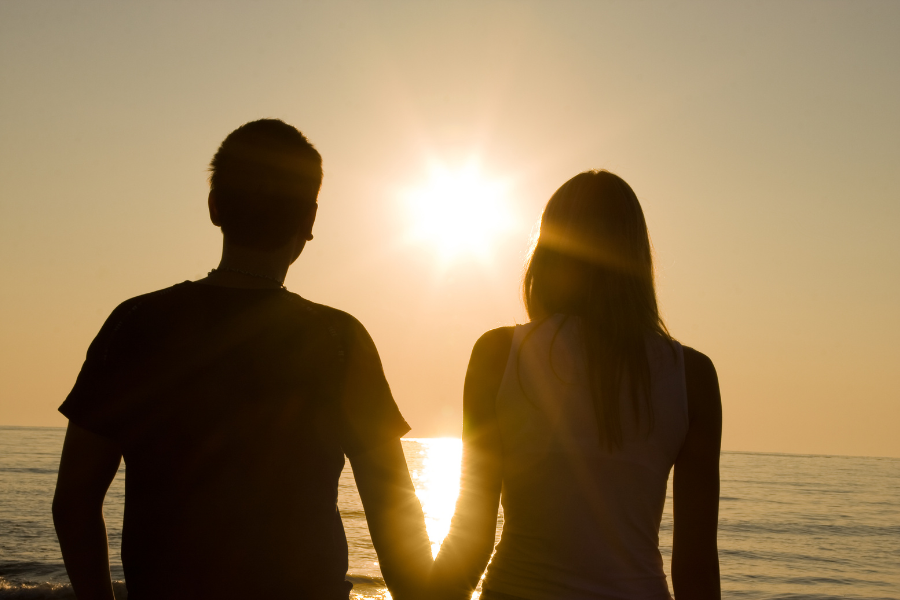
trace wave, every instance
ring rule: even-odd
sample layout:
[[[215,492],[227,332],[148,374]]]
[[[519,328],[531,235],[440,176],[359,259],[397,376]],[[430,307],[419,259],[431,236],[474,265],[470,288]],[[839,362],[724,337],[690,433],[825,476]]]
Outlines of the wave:
[[[348,574],[345,579],[355,585],[368,585],[385,587],[384,579],[380,577],[373,577],[361,575],[354,575]]]
[[[5,582],[8,586],[11,580],[19,582],[62,581],[67,581],[67,575],[63,561],[55,562],[23,561],[0,561],[0,582]]]
[[[0,599],[5,600],[77,600],[70,583],[53,583],[49,582],[37,583],[26,582],[20,583],[12,583],[0,575]],[[372,593],[382,592],[386,587],[383,578],[348,574],[346,579],[354,584],[353,597],[360,593]],[[112,581],[116,600],[127,600],[127,590],[124,581]]]
[[[895,540],[900,534],[900,526],[892,525],[877,525],[859,524],[847,525],[835,523],[823,523],[819,524],[809,523],[776,522],[754,521],[737,521],[724,518],[719,521],[718,530],[720,534],[727,533],[750,533],[755,535],[772,534],[782,534],[794,536],[803,536],[818,535],[834,539],[861,537],[884,537]]]
[[[24,584],[11,584],[0,576],[0,599],[7,600],[75,600],[76,598],[70,584],[56,583]],[[732,598],[743,600],[897,600],[892,597],[884,597],[849,595],[794,593],[773,594],[755,590],[733,590],[728,595]],[[347,575],[347,579],[354,583],[354,594],[350,597],[357,596],[358,592],[376,592],[384,589],[383,579],[375,577],[356,576]],[[127,600],[127,591],[123,581],[113,581],[115,595],[117,600]]]
[[[39,474],[56,475],[58,472],[58,467],[55,466],[51,468],[27,467],[0,467],[0,473],[16,473]]]
[[[66,583],[24,583],[12,584],[0,576],[0,599],[9,600],[77,600],[70,584]],[[115,594],[117,600],[127,600],[127,590],[123,581],[114,581],[113,586]]]

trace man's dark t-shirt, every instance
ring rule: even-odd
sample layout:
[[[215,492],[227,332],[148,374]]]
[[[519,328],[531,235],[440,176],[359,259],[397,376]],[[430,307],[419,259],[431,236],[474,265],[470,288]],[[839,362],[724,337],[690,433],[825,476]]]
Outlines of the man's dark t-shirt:
[[[392,397],[375,346],[362,324],[346,313],[307,301],[285,290],[229,288],[187,282],[129,300],[115,309],[91,345],[75,386],[59,410],[73,422],[121,445],[126,465],[126,504],[121,557],[131,600],[167,598],[348,598],[347,543],[336,505],[338,480],[345,458],[409,431]]]

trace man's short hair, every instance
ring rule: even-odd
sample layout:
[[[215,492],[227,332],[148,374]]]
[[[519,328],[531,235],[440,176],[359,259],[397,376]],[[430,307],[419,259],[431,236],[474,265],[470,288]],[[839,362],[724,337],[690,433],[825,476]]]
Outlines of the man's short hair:
[[[297,231],[303,218],[314,205],[322,182],[322,160],[320,154],[300,131],[278,119],[260,119],[241,126],[226,137],[215,154],[210,165],[210,188],[215,194],[222,232],[228,241],[237,245],[262,249],[273,249],[284,245]]]

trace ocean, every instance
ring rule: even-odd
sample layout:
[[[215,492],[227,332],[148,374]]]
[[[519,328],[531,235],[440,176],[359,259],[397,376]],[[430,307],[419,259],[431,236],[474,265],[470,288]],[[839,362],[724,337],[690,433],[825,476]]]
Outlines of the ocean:
[[[722,454],[719,548],[723,597],[746,599],[900,599],[900,459],[726,452]],[[74,598],[65,573],[51,519],[50,508],[64,429],[0,427],[0,599]],[[457,493],[461,447],[458,439],[404,439],[404,450],[426,517],[428,531],[435,553],[447,532]],[[340,482],[340,506],[350,547],[350,580],[354,582],[353,598],[388,598],[368,534],[363,512],[348,463]],[[105,507],[114,580],[123,578],[118,552],[123,510],[125,469],[123,465],[107,496]],[[660,533],[660,546],[667,568],[672,552],[671,484]],[[124,585],[116,584],[117,598],[124,598]],[[503,529],[500,515],[497,534]]]

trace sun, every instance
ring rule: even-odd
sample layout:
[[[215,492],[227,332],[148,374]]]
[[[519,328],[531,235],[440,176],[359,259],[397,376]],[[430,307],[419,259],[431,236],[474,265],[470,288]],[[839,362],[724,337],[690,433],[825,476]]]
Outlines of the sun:
[[[508,185],[504,182],[483,177],[476,162],[472,161],[456,171],[442,165],[433,165],[426,181],[419,187],[406,191],[404,198],[410,223],[410,236],[416,242],[430,246],[445,262],[466,255],[489,260],[494,246],[502,234],[510,228],[511,218],[507,196]]]

